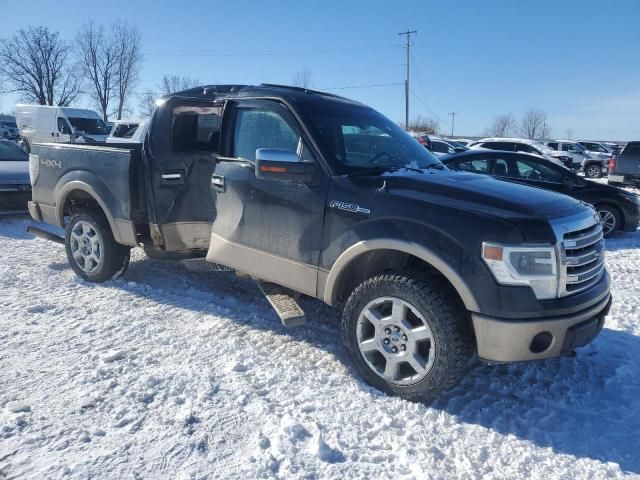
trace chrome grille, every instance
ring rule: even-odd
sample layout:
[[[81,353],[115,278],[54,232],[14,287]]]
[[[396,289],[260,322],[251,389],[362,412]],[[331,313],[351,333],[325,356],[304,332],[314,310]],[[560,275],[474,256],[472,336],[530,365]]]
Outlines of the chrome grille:
[[[594,224],[582,229],[564,233],[561,246],[561,271],[560,296],[567,296],[587,289],[599,281],[605,267],[604,260],[605,252],[602,225],[594,218]]]

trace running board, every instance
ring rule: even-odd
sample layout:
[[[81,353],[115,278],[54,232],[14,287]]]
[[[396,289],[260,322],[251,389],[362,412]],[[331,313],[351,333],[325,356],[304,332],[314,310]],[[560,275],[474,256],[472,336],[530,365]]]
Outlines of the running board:
[[[295,299],[290,295],[294,292],[279,285],[272,283],[256,280],[260,289],[276,312],[282,323],[286,327],[300,326],[306,324],[306,317],[304,312]]]
[[[221,265],[215,263],[209,262],[204,258],[195,258],[193,259],[189,259],[181,260],[181,264],[188,270],[192,272],[200,273],[221,272],[225,272],[234,271],[231,268]]]
[[[63,237],[60,236],[31,225],[27,226],[27,232],[32,234],[37,237],[57,243],[64,245],[65,241]]]

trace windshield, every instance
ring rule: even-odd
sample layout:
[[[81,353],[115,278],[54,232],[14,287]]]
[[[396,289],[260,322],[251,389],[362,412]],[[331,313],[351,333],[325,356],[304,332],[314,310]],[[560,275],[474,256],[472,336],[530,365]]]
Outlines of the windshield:
[[[2,141],[0,144],[0,161],[28,161],[28,154],[20,148],[15,144],[11,142]]]
[[[77,130],[89,134],[104,135],[108,135],[108,128],[104,122],[100,119],[96,118],[91,118],[69,117],[70,124]]]
[[[336,169],[340,174],[347,174],[361,172],[365,169],[379,170],[401,168],[423,169],[435,165],[443,166],[438,159],[415,139],[390,120],[370,108],[348,104],[330,103],[322,108],[309,108],[307,112],[311,124],[324,146],[330,153]]]

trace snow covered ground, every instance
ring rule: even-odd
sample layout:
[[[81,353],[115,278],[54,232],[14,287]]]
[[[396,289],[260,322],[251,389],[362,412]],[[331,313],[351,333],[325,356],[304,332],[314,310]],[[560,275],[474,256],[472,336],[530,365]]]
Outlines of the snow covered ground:
[[[185,272],[178,265],[150,260],[137,248],[125,277],[99,286],[76,279],[60,246],[25,234],[26,218],[0,219],[0,478],[367,478],[603,478],[640,475],[640,231],[607,241],[608,263],[613,279],[615,302],[604,332],[592,345],[579,351],[577,357],[499,367],[473,363],[465,380],[432,405],[415,404],[381,394],[358,380],[345,355],[338,336],[338,314],[315,300],[303,302],[311,324],[286,331],[252,282],[223,273],[206,275]]]

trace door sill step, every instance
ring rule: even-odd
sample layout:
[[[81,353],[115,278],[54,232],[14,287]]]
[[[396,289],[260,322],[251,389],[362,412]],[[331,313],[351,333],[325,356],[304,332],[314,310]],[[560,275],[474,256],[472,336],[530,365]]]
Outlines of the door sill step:
[[[259,287],[273,308],[285,327],[289,327],[300,326],[306,324],[306,317],[303,310],[292,296],[293,292],[286,288],[273,283],[256,280]]]
[[[233,271],[233,269],[225,266],[210,262],[203,258],[197,258],[193,259],[186,259],[181,261],[182,265],[188,270],[192,272],[200,273],[219,272],[224,272]]]

